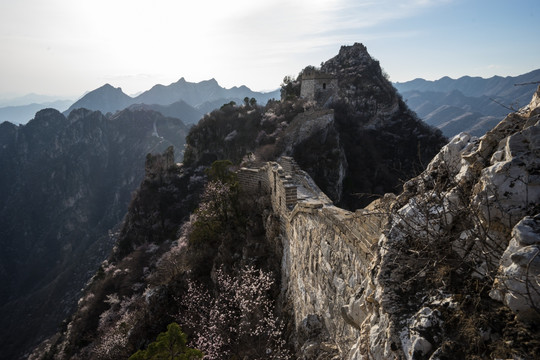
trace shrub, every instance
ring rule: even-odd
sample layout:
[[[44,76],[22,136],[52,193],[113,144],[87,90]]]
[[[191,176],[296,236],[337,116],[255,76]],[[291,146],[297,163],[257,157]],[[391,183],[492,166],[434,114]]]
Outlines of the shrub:
[[[187,338],[178,324],[173,322],[167,326],[167,331],[159,334],[155,342],[151,343],[146,350],[140,350],[128,358],[130,360],[189,360],[202,359],[203,353],[200,351],[186,346]]]
[[[215,297],[205,285],[192,281],[188,281],[188,290],[180,301],[184,310],[178,317],[185,327],[193,328],[193,337],[192,344],[205,352],[205,358],[211,360],[238,358],[261,359],[289,359],[290,355],[283,338],[284,326],[274,314],[274,304],[270,293],[274,283],[273,274],[247,265],[235,276],[229,275],[220,267],[216,272]]]

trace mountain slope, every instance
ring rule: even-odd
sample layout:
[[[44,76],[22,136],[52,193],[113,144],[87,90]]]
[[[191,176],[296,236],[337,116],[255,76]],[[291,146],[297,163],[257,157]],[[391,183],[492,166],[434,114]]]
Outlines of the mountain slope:
[[[36,112],[42,109],[49,108],[54,108],[60,111],[63,111],[70,106],[73,102],[70,100],[56,100],[58,101],[43,103],[34,103],[26,105],[0,107],[0,123],[6,121],[10,122],[14,124],[26,124],[30,120],[31,120]]]
[[[530,84],[540,80],[540,69],[515,77],[501,77],[497,76],[487,79],[475,77],[463,77],[455,80],[447,77],[434,81],[429,81],[418,79],[403,83],[395,83],[394,85],[400,92],[410,107],[421,118],[429,124],[440,128],[446,136],[451,137],[463,131],[480,136],[484,134],[510,112],[527,104],[536,88],[536,84]],[[454,115],[450,117],[447,110],[448,105],[454,108]],[[444,123],[453,123],[453,126],[438,127]],[[514,84],[527,84],[517,86]]]
[[[205,113],[189,105],[184,101],[181,100],[168,105],[160,105],[154,104],[150,105],[144,104],[138,104],[130,105],[127,109],[134,110],[151,110],[159,112],[165,116],[177,118],[182,120],[185,124],[196,124]]]
[[[400,181],[409,178],[421,170],[447,140],[435,129],[427,126],[414,115],[400,98],[390,82],[383,76],[379,63],[371,58],[365,46],[361,44],[350,46],[343,46],[338,55],[322,64],[321,70],[327,73],[336,74],[340,86],[331,106],[335,111],[336,126],[347,158],[348,167],[343,177],[343,187],[344,199],[339,204],[343,207],[352,209],[366,205],[373,199],[370,195],[396,191],[400,185]],[[296,159],[301,166],[309,171],[300,159]],[[317,176],[313,176],[316,182],[320,181]]]
[[[119,110],[121,110],[133,103],[133,99],[127,95],[119,88],[115,88],[108,84],[105,85],[86,94],[82,98],[78,100],[65,111],[65,115],[69,115],[74,109],[84,108],[96,111],[100,111],[105,114],[110,112],[113,113]]]
[[[54,109],[40,110],[28,124],[19,127],[6,122],[0,125],[0,243],[3,250],[0,255],[0,309],[2,358],[13,359],[45,336],[50,335],[75,306],[80,290],[112,247],[114,227],[122,220],[133,192],[142,180],[145,155],[150,152],[161,151],[171,144],[182,150],[187,129],[181,120],[163,117],[160,113],[144,111],[123,111],[108,119],[100,113],[82,109],[73,111],[68,119]]]

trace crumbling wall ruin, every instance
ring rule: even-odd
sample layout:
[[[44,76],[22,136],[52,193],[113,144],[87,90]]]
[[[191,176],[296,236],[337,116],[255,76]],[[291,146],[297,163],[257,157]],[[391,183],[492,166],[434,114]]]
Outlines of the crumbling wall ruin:
[[[348,354],[355,352],[354,346],[360,334],[360,326],[365,309],[361,305],[373,291],[366,288],[375,247],[384,218],[377,210],[375,206],[354,212],[347,211],[334,206],[329,198],[320,190],[307,173],[301,170],[292,158],[284,157],[277,162],[270,162],[257,169],[242,168],[237,172],[241,190],[246,192],[270,197],[274,214],[278,216],[281,226],[281,239],[283,247],[282,270],[283,292],[291,305],[298,337],[296,347],[303,354],[325,354],[343,359],[348,358]]]

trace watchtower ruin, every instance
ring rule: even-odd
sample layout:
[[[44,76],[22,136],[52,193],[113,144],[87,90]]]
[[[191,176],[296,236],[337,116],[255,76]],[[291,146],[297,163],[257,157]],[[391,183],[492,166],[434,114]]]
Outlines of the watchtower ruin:
[[[314,68],[305,68],[302,74],[300,97],[309,100],[314,100],[321,105],[324,105],[329,98],[337,92],[338,88],[338,82],[335,75],[322,72]]]

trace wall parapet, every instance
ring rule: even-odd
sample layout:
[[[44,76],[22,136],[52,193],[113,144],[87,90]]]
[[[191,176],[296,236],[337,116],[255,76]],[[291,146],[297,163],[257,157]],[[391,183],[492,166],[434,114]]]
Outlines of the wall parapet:
[[[373,248],[375,245],[383,223],[381,214],[373,211],[352,212],[330,205],[325,205],[319,202],[303,202],[296,205],[288,217],[288,221],[291,225],[297,215],[305,214],[316,215],[329,226],[333,227],[335,231],[340,233],[343,239],[360,248],[365,254],[370,256],[374,254]]]
[[[238,180],[241,190],[248,193],[255,194],[264,195],[270,193],[270,185],[267,178],[264,170],[259,168],[255,169],[242,167],[236,172]]]

